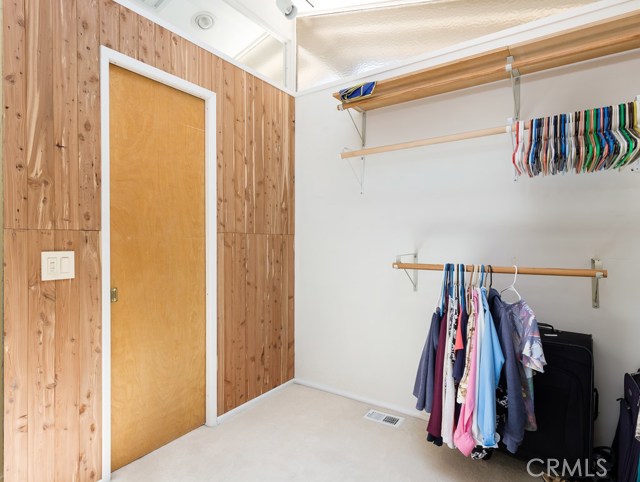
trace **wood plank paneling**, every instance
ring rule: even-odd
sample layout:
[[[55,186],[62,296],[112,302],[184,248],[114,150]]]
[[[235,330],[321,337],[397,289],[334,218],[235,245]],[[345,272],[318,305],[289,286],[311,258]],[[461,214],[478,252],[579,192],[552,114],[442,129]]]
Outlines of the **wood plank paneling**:
[[[120,5],[111,0],[99,0],[100,37],[100,44],[115,50],[119,48],[120,37],[119,28],[120,22],[119,18],[120,12]],[[90,13],[91,4],[84,9],[85,12]],[[87,0],[80,0],[80,5]],[[91,27],[88,23],[86,27]]]
[[[217,205],[217,228],[218,232],[226,232],[226,204],[224,190],[226,176],[224,166],[225,159],[224,152],[224,132],[228,131],[224,127],[224,111],[225,95],[224,76],[223,74],[225,61],[216,57],[212,66],[212,74],[215,79],[214,84],[216,95],[216,104],[217,108],[216,117],[216,149],[217,177],[216,175]]]
[[[28,234],[28,244],[30,248],[28,254],[29,303],[28,332],[29,341],[28,345],[29,401],[29,420],[28,443],[29,451],[28,480],[34,482],[54,480],[55,462],[55,424],[55,349],[56,297],[55,282],[41,282],[40,275],[41,261],[40,252],[54,250],[54,230],[31,230]]]
[[[137,56],[138,60],[150,65],[154,65],[155,61],[154,24],[151,20],[149,20],[142,16],[138,16],[138,52]]]
[[[24,0],[6,0],[3,4],[3,44],[4,48],[3,63],[3,75],[4,121],[3,132],[4,226],[8,228],[27,229],[27,198],[26,117],[27,112],[26,93],[26,45],[25,4]]]
[[[29,411],[28,388],[29,381],[28,360],[29,333],[25,326],[29,317],[28,282],[28,233],[23,230],[5,230],[4,235],[4,380],[5,387],[4,398],[4,482],[20,482],[28,480],[28,417]]]
[[[235,184],[235,178],[236,174],[234,160],[235,162],[234,151],[235,122],[234,115],[235,91],[234,70],[233,66],[227,62],[223,62],[222,69],[223,96],[221,108],[222,110],[221,155],[223,162],[223,173],[224,171],[223,183],[222,230],[225,232],[235,232]],[[234,129],[225,129],[224,126],[234,125]]]
[[[47,282],[55,285],[55,423],[55,454],[79,454],[79,394],[80,368],[79,345],[80,341],[79,280],[77,279]],[[78,231],[55,231],[55,250],[75,252],[76,259],[80,259],[82,240],[82,234]],[[57,457],[55,468],[55,481],[77,481],[79,477],[79,456],[74,457]]]
[[[132,58],[137,58],[138,54],[139,22],[138,15],[130,10],[123,6],[120,6],[119,21],[119,33],[120,37],[119,48],[120,52]]]
[[[79,416],[79,443],[80,481],[98,481],[101,477],[101,439],[102,435],[101,424],[101,388],[102,384],[101,369],[101,336],[101,278],[100,255],[100,233],[93,231],[82,233],[79,261],[76,271],[79,285],[79,315],[80,319],[79,342],[80,371]]]
[[[227,258],[224,246],[226,234],[218,233],[217,236],[217,330],[217,411],[218,415],[225,413],[225,400],[224,396],[225,392],[224,379],[224,375],[226,371],[225,356],[225,342],[224,331],[226,322],[228,318],[225,308],[226,308],[225,299],[227,292],[225,281],[226,268]]]
[[[110,0],[5,0],[3,13],[5,134],[3,143],[4,207],[6,234],[5,256],[5,480],[13,482],[65,480],[96,481],[101,478],[101,315],[99,231],[101,227],[100,86],[99,49],[102,44],[213,90],[217,95],[217,145],[218,287],[219,413],[224,413],[293,377],[293,100],[268,84]],[[56,247],[76,250],[76,280],[44,283],[39,281],[39,252]]]
[[[186,60],[187,54],[185,46],[186,41],[181,37],[174,33],[170,33],[170,55],[169,72],[174,75],[184,78],[186,69]]]
[[[81,222],[81,228],[87,230],[99,230],[101,206],[100,193],[100,178],[101,174],[100,153],[100,114],[99,79],[99,48],[100,44],[99,33],[98,5],[97,0],[80,0],[77,6],[78,21],[78,142],[80,183],[79,194],[79,210]]]
[[[53,130],[53,49],[53,15],[50,2],[42,2],[38,0],[27,0],[25,6],[27,33],[26,39],[27,111],[27,142],[26,146],[28,177],[28,228],[33,229],[53,229],[55,225],[55,178]]]
[[[198,74],[198,78],[196,83],[206,89],[214,91],[215,76],[215,72],[213,69],[213,55],[209,52],[202,48],[197,47],[197,53],[198,57],[196,62],[196,66]]]
[[[251,75],[246,75],[244,94],[245,99],[244,106],[245,110],[244,115],[244,130],[245,134],[244,145],[245,183],[244,207],[245,219],[244,228],[246,233],[251,233],[255,232],[255,158],[254,119],[255,97],[254,89],[255,87],[255,77]]]
[[[256,257],[255,274],[251,274],[255,279],[257,284],[256,289],[255,316],[250,324],[255,325],[255,350],[257,363],[256,368],[256,388],[258,396],[269,390],[267,363],[269,359],[267,332],[266,328],[268,300],[267,293],[268,293],[267,284],[268,276],[267,235],[254,235],[249,237],[253,242],[251,245]]]
[[[199,53],[198,51],[199,47],[192,43],[185,40],[183,45],[184,53],[184,70],[181,76],[186,80],[195,84],[199,84],[199,71],[198,67],[199,59]]]
[[[286,245],[286,249],[287,267],[286,271],[287,279],[286,288],[287,302],[287,330],[286,337],[284,341],[287,345],[287,356],[286,361],[287,371],[285,379],[287,381],[292,380],[295,376],[295,322],[294,318],[295,308],[295,244],[293,235],[285,235]]]
[[[153,65],[158,68],[167,72],[171,72],[171,32],[164,28],[154,23],[154,61]]]
[[[245,94],[246,72],[234,67],[233,72],[234,94],[233,105],[234,131],[233,142],[233,164],[234,168],[233,183],[234,220],[235,224],[233,231],[239,233],[246,233],[246,179],[246,168],[247,158],[245,148],[245,103],[246,99]]]
[[[253,110],[254,122],[253,126],[254,150],[253,154],[254,158],[253,166],[254,178],[254,199],[253,203],[254,211],[254,233],[266,233],[266,192],[265,169],[265,116],[264,93],[264,82],[258,78],[254,79],[253,98],[254,105]]]
[[[53,27],[53,131],[55,146],[54,166],[55,172],[55,225],[57,229],[80,229],[79,213],[79,175],[77,135],[78,129],[77,94],[77,22],[68,20],[77,18],[77,0],[57,0],[52,3],[54,10]]]

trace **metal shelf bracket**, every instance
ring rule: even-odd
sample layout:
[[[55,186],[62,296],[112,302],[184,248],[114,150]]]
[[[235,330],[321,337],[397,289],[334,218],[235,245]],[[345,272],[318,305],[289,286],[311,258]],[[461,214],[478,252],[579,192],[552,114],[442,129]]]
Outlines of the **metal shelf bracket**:
[[[361,147],[363,150],[366,146],[367,124],[367,115],[365,111],[361,112],[361,125],[359,126],[352,114],[350,109],[346,109],[347,112],[356,131],[361,142]],[[365,170],[366,166],[366,160],[365,156],[360,156],[360,162],[359,173],[350,158],[348,161],[351,169],[360,187],[360,194],[364,193]],[[349,151],[346,147],[342,152]]]
[[[408,270],[404,269],[403,270],[409,279],[413,287],[414,292],[418,292],[418,270],[410,270],[414,273],[411,275]],[[400,264],[403,263],[402,258],[410,256],[412,257],[412,263],[418,263],[418,257],[417,253],[410,253],[408,254],[396,255],[396,262]]]
[[[600,307],[600,303],[599,296],[600,296],[599,289],[599,281],[604,278],[602,273],[597,273],[595,278],[592,279],[592,307],[596,309]],[[598,258],[591,258],[591,268],[599,270],[603,269],[603,262]]]

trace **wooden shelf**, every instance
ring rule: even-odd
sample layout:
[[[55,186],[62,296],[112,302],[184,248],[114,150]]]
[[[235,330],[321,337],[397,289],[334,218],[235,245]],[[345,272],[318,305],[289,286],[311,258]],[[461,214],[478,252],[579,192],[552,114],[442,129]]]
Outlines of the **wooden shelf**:
[[[374,94],[365,99],[342,103],[337,107],[343,109],[351,108],[363,112],[385,107],[510,78],[510,74],[506,69],[507,57],[514,57],[513,68],[518,70],[523,75],[640,48],[640,10],[636,12],[594,23],[548,36],[495,50],[378,82]],[[333,93],[334,98],[340,100],[339,93]]]

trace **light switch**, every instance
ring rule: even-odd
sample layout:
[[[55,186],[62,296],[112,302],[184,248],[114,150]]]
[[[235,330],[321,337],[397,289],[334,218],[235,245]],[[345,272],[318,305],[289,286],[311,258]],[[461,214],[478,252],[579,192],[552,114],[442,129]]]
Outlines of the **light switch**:
[[[41,252],[41,275],[42,281],[58,280],[71,279],[75,278],[75,260],[73,251],[54,251],[50,252]]]

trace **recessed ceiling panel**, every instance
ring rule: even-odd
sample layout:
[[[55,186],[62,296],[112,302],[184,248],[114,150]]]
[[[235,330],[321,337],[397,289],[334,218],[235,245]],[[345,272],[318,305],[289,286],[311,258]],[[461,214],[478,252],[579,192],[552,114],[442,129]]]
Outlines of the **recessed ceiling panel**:
[[[562,13],[570,9],[592,3],[597,0],[436,0],[430,2],[322,15],[298,17],[297,22],[297,44],[298,89],[302,90],[333,81],[365,73],[373,69],[385,66],[546,17]]]

